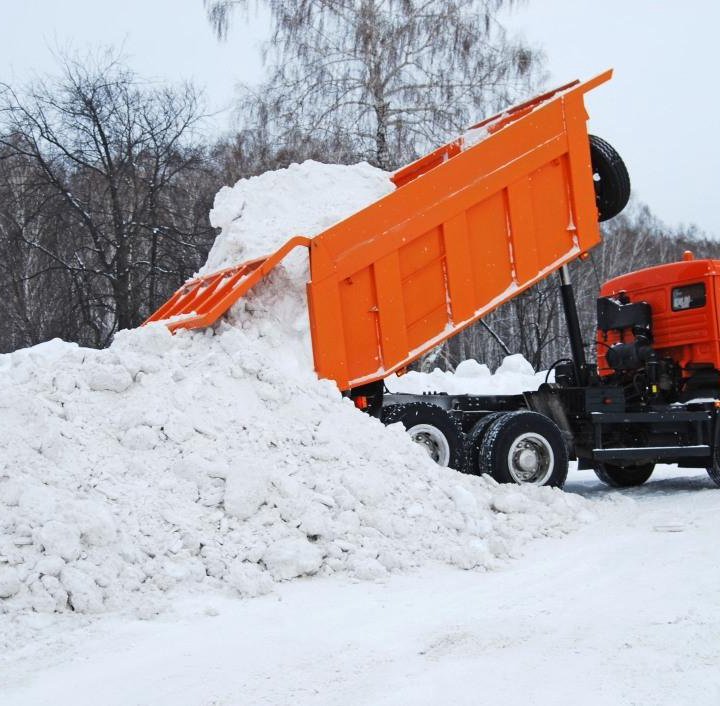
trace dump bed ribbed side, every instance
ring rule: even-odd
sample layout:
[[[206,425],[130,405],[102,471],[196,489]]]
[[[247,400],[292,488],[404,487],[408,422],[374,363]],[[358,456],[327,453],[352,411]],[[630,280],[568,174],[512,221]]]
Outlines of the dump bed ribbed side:
[[[315,237],[311,243],[311,280],[308,295],[316,370],[321,377],[334,379],[342,390],[377,380],[405,367],[426,352],[567,263],[586,253],[600,241],[583,96],[586,91],[611,77],[609,71],[590,82],[578,84],[525,105],[516,114],[510,112],[490,123],[487,138],[463,151],[461,140],[444,147],[443,158],[406,167],[396,191]]]

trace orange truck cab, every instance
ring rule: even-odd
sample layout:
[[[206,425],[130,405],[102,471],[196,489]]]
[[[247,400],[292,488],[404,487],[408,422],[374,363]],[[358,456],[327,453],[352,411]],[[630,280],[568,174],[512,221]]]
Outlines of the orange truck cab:
[[[645,268],[610,280],[601,287],[601,297],[629,303],[646,303],[650,321],[651,345],[659,358],[672,361],[682,378],[682,388],[698,388],[701,379],[708,380],[715,377],[720,369],[720,282],[720,261],[709,259],[695,260],[690,252],[686,252],[682,261]],[[599,330],[597,356],[600,375],[608,376],[614,372],[607,359],[613,346],[625,341],[631,327],[612,330]]]

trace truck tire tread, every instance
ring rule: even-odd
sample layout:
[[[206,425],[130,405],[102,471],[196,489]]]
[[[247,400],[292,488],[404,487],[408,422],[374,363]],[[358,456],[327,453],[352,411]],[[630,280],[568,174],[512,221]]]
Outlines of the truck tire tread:
[[[591,163],[595,182],[596,203],[598,210],[598,220],[602,222],[610,219],[619,214],[628,203],[631,191],[630,178],[626,167],[621,157],[613,147],[599,136],[589,135]]]
[[[484,473],[480,458],[480,453],[483,439],[491,424],[497,419],[505,413],[503,412],[492,412],[479,419],[465,436],[465,465],[464,472],[473,475],[480,475]]]

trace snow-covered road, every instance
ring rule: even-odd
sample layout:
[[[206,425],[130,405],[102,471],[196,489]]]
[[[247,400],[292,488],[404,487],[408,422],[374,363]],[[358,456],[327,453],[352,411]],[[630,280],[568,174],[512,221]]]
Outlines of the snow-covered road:
[[[73,616],[37,628],[42,640],[4,654],[0,663],[0,703],[4,706],[133,706],[243,706],[247,704],[428,704],[590,704],[720,705],[720,566],[717,547],[720,534],[720,494],[703,471],[661,470],[643,488],[622,492],[605,490],[588,472],[572,473],[566,489],[598,500],[598,520],[566,538],[534,541],[524,556],[496,572],[482,573],[439,567],[394,577],[383,583],[351,583],[347,578],[311,579],[280,585],[274,594],[249,601],[196,597],[176,605],[175,612],[147,622],[104,618],[79,629],[67,629]]]

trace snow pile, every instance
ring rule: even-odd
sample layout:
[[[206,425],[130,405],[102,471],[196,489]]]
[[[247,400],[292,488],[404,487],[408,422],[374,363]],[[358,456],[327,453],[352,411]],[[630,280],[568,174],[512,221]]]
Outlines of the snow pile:
[[[466,150],[478,144],[486,139],[490,136],[489,126],[484,126],[477,128],[472,128],[466,131],[462,136],[462,149]]]
[[[324,230],[394,190],[389,174],[366,163],[350,167],[309,161],[240,181],[232,187],[224,187],[218,192],[210,217],[212,226],[222,229],[222,234],[216,241],[201,273],[210,272],[254,258],[269,254],[295,235],[312,236]]]
[[[420,394],[424,392],[446,392],[450,394],[466,394],[489,395],[515,394],[525,391],[535,390],[546,380],[546,371],[535,373],[529,362],[521,355],[515,354],[505,358],[493,375],[487,365],[481,364],[475,360],[465,360],[458,365],[455,371],[445,371],[435,368],[431,373],[409,372],[402,376],[389,376],[387,386],[392,392]]]
[[[170,335],[162,324],[119,334],[109,350],[95,351],[56,341],[0,357],[0,612],[131,610],[142,616],[156,613],[169,590],[230,589],[246,597],[271,591],[274,582],[306,575],[342,572],[359,579],[373,579],[435,560],[464,568],[490,568],[516,554],[530,538],[567,532],[589,517],[587,501],[555,490],[504,486],[437,467],[397,424],[389,429],[358,411],[328,382],[315,379],[309,356],[307,315],[300,278],[280,268],[213,330]],[[265,252],[298,229],[308,236],[327,226],[328,211],[336,220],[390,189],[385,174],[366,165],[333,168],[309,163],[247,181],[219,194],[212,219],[226,226],[209,258],[213,269],[253,255],[267,237]]]

